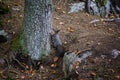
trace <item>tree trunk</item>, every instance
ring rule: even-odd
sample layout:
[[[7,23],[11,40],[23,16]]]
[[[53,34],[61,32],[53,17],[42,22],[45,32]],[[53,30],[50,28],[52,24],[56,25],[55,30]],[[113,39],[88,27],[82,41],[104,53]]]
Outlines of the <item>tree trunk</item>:
[[[46,58],[46,57],[50,52],[50,36],[51,26],[52,28],[51,23],[52,23],[51,19],[52,15],[51,13],[52,9],[51,11],[52,5],[52,0],[25,0],[25,8],[24,12],[25,11],[22,29],[21,38],[21,44],[23,48],[24,53],[26,53],[31,56],[32,59],[35,60],[40,60],[44,58]]]

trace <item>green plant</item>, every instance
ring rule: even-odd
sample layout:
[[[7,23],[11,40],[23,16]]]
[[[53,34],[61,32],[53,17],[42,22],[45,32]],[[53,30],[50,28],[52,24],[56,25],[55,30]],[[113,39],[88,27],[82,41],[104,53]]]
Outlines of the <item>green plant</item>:
[[[10,77],[8,77],[7,80],[16,80],[14,78]]]

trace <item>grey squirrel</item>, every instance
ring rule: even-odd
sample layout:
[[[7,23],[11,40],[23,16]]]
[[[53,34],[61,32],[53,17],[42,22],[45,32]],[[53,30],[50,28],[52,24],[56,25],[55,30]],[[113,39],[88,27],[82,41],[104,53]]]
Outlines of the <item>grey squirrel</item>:
[[[59,57],[63,57],[65,52],[64,47],[62,45],[61,39],[60,38],[58,34],[58,33],[60,30],[55,31],[54,28],[52,33],[51,31],[51,38],[53,45],[53,46],[56,50],[56,52]]]

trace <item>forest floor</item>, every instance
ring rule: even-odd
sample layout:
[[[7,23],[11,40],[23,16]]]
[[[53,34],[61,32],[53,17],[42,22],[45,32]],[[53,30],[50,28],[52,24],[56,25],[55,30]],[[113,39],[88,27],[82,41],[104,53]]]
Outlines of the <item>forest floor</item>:
[[[101,21],[94,24],[90,24],[89,22],[95,19],[100,19],[100,17],[96,16],[90,15],[85,12],[68,13],[69,10],[68,3],[63,2],[59,3],[56,0],[54,8],[53,9],[53,28],[56,30],[60,30],[59,34],[65,48],[67,52],[77,51],[75,50],[82,51],[90,48],[94,48],[95,52],[95,54],[90,57],[87,58],[85,63],[81,63],[80,68],[80,74],[75,77],[74,80],[120,80],[120,57],[119,55],[114,59],[112,55],[111,55],[113,50],[117,50],[119,54],[120,46],[120,23],[110,22],[105,22]],[[0,80],[64,80],[64,74],[62,71],[62,60],[58,60],[57,62],[54,62],[55,56],[53,56],[50,62],[43,64],[41,64],[38,70],[23,70],[19,68],[14,67],[14,65],[12,62],[9,66],[9,71],[2,63],[2,58],[8,54],[12,55],[10,54],[14,53],[10,50],[11,44],[18,35],[19,35],[22,24],[23,16],[24,0],[4,0],[5,3],[10,7],[10,11],[9,13],[2,16],[1,15],[1,19],[4,21],[3,27],[0,28],[0,29],[4,29],[10,36],[10,41],[7,42],[3,44],[0,44]],[[55,55],[55,51],[52,51],[51,54]]]

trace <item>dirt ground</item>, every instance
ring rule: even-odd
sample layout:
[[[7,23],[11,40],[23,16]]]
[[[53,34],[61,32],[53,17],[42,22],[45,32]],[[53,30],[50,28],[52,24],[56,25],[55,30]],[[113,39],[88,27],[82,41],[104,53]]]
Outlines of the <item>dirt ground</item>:
[[[53,7],[53,28],[60,31],[59,35],[67,52],[77,51],[75,50],[81,51],[90,48],[94,48],[95,52],[95,53],[92,57],[87,58],[85,62],[80,64],[80,67],[78,71],[79,75],[76,74],[71,77],[76,76],[72,80],[120,80],[120,64],[119,59],[120,61],[120,56],[119,56],[115,59],[112,58],[111,54],[114,49],[120,50],[120,34],[119,36],[120,30],[120,23],[110,22],[98,22],[94,24],[90,24],[89,22],[95,19],[100,19],[100,17],[87,14],[86,12],[68,13],[69,10],[68,3],[62,2],[58,3],[56,0]],[[18,68],[16,68],[11,65],[8,72],[4,71],[6,68],[2,66],[1,67],[0,72],[0,76],[1,76],[0,80],[64,80],[64,74],[62,71],[62,63],[63,62],[59,61],[55,64],[52,60],[50,63],[42,64],[40,66],[39,70],[26,70],[24,71]],[[2,28],[3,29],[11,35],[11,40],[13,40],[19,33],[22,25],[24,2],[24,0],[4,0],[5,3],[10,7],[10,11],[9,13],[2,16],[2,18],[5,22]],[[11,43],[7,43],[0,45],[3,48],[0,52],[2,56],[1,57],[9,52],[10,44]],[[21,10],[13,10],[14,7],[16,7],[20,9]],[[5,79],[8,77],[9,75],[9,79]]]

